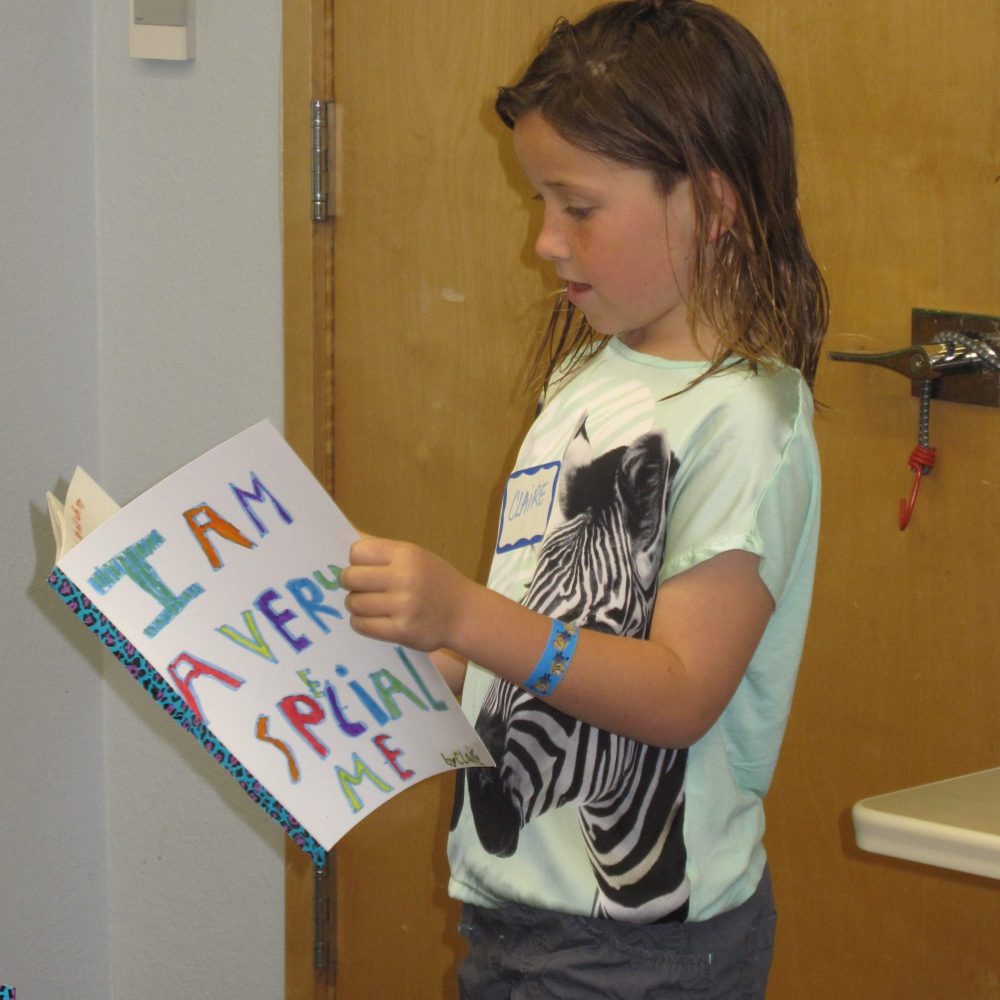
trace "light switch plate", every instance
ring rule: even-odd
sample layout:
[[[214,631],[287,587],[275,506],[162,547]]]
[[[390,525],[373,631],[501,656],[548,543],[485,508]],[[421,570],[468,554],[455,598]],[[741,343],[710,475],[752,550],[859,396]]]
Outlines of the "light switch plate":
[[[188,22],[188,0],[133,0],[133,23],[152,26],[186,27]]]
[[[129,0],[129,55],[133,58],[186,61],[194,58],[194,0]]]

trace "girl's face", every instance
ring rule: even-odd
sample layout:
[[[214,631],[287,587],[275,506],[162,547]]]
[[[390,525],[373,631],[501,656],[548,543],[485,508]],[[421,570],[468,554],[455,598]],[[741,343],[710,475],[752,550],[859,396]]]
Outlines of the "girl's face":
[[[583,312],[591,326],[602,335],[618,335],[632,349],[677,360],[703,359],[714,347],[715,337],[699,329],[697,345],[692,338],[688,321],[687,296],[695,242],[695,215],[689,180],[681,180],[667,197],[661,194],[651,173],[596,156],[568,142],[535,110],[519,117],[513,131],[515,149],[523,171],[544,204],[544,220],[534,248],[540,257],[553,263],[572,303]]]

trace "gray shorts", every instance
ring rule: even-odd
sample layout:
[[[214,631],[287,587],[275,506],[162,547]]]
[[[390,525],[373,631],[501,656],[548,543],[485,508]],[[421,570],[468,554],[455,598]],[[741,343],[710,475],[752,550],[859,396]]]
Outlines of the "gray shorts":
[[[636,925],[603,919],[566,915],[513,904],[495,910],[463,904],[460,932],[469,940],[470,952],[458,971],[462,1000],[493,1000],[615,998],[626,1000],[763,1000],[771,961],[776,917],[767,869],[752,897],[735,909],[703,922]]]

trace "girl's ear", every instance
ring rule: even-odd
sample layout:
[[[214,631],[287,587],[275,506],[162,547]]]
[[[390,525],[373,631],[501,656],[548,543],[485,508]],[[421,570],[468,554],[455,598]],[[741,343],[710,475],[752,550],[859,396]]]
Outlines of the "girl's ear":
[[[709,177],[713,198],[713,211],[709,228],[709,240],[714,243],[723,235],[730,230],[737,217],[738,207],[738,200],[731,184],[725,176],[718,171],[712,170]]]

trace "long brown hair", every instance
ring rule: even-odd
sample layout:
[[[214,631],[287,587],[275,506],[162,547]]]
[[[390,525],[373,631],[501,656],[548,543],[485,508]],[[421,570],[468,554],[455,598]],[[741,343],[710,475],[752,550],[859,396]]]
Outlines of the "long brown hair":
[[[561,18],[518,84],[500,88],[495,110],[511,129],[522,114],[536,110],[565,139],[587,152],[652,173],[662,194],[667,195],[682,178],[690,178],[696,217],[696,244],[688,309],[692,332],[699,320],[711,325],[721,341],[704,378],[715,373],[734,356],[745,358],[754,368],[778,361],[798,368],[811,386],[829,314],[826,285],[805,241],[798,210],[793,128],[789,106],[774,68],[757,39],[731,16],[698,0],[627,0],[601,6],[574,25]],[[536,361],[541,381],[548,382],[556,371],[571,372],[600,346],[601,338],[563,297],[554,309]],[[718,181],[721,176],[736,198],[735,216],[718,238],[710,239],[711,228],[722,212]]]

